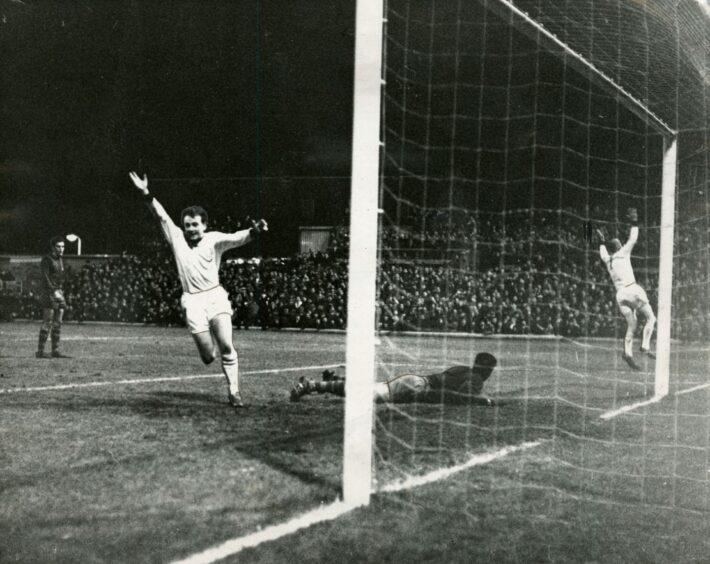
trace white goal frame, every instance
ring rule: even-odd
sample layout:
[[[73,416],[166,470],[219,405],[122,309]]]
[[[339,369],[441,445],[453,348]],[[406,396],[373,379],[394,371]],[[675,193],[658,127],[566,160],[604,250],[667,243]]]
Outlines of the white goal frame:
[[[382,144],[380,136],[381,119],[383,30],[385,19],[383,0],[359,0],[357,4],[356,33],[351,198],[347,336],[346,341],[346,385],[343,469],[343,501],[352,507],[369,504],[372,487],[373,412],[373,396],[375,377],[376,286],[380,151]],[[612,94],[620,103],[649,124],[663,137],[661,226],[660,233],[655,379],[653,403],[669,394],[670,351],[677,160],[677,132],[650,109],[592,63],[508,0],[479,0],[488,9],[507,18],[520,31],[532,36],[538,42],[554,45],[554,51],[561,49],[566,61],[576,70],[596,77],[599,85]]]
[[[659,255],[659,271],[657,317],[655,379],[653,401],[658,401],[667,395],[669,391],[671,322],[673,272],[673,253],[675,222],[675,209],[677,174],[677,143],[678,133],[642,101],[638,99],[600,69],[515,5],[512,0],[478,0],[488,9],[509,20],[520,31],[531,37],[538,43],[545,43],[555,47],[551,52],[557,52],[561,49],[566,63],[579,72],[596,77],[596,83],[638,117],[647,122],[663,137],[661,215]]]
[[[368,505],[372,487],[373,399],[375,376],[375,319],[379,185],[381,101],[382,95],[382,59],[384,16],[384,0],[358,0],[356,20],[351,200],[346,351],[346,387],[343,456],[343,502],[352,506]]]

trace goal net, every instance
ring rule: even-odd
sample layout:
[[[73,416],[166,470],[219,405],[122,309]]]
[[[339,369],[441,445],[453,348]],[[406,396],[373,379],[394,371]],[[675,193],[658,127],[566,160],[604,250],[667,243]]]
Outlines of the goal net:
[[[455,365],[471,366],[477,353],[490,352],[499,362],[481,394],[506,405],[490,408],[471,402],[379,403],[374,410],[374,491],[390,491],[461,473],[445,490],[473,516],[494,500],[500,512],[521,511],[534,519],[553,519],[569,511],[630,507],[629,529],[651,510],[672,536],[685,516],[710,509],[709,455],[710,433],[710,310],[708,91],[709,13],[703,2],[493,0],[420,2],[388,0],[384,27],[377,301],[377,382],[389,381],[404,374],[430,375]],[[615,289],[600,256],[596,229],[625,243],[631,230],[626,215],[630,207],[638,209],[640,231],[631,259],[635,274],[658,318],[652,342],[658,360],[639,353],[645,318],[639,314],[633,349],[637,371],[622,358],[626,323],[615,300]],[[467,471],[479,463],[496,470]]]

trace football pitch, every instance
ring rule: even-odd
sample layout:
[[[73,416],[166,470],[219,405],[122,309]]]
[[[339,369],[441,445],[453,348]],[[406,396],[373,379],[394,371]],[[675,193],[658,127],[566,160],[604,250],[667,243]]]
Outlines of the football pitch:
[[[378,379],[406,372],[425,374],[471,360],[474,353],[486,350],[498,356],[499,365],[483,392],[509,403],[496,409],[471,406],[377,405],[375,412],[375,493],[370,506],[224,558],[228,562],[710,562],[710,384],[707,347],[674,345],[670,395],[658,403],[643,404],[653,391],[652,364],[645,360],[642,372],[632,372],[620,360],[615,342],[383,335],[378,346]],[[226,386],[218,364],[203,366],[185,329],[138,326],[69,324],[62,329],[63,349],[70,359],[35,359],[38,323],[0,323],[0,562],[171,562],[284,522],[339,498],[342,470],[343,401],[331,396],[309,396],[296,403],[289,402],[289,389],[300,376],[318,378],[325,367],[343,371],[345,338],[341,333],[235,331],[247,409],[235,413],[226,402]],[[407,485],[412,477],[431,476],[448,467],[460,470],[419,486]],[[639,404],[625,413],[618,408]]]

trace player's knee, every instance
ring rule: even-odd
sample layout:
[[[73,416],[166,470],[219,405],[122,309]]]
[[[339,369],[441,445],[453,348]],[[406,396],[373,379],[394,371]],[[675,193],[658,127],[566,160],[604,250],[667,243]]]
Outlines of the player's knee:
[[[238,355],[236,349],[232,347],[228,349],[221,351],[221,359],[223,364],[235,364],[238,360]]]
[[[231,343],[225,343],[223,344],[219,344],[219,351],[220,355],[223,359],[226,358],[232,358],[237,356],[237,351]]]
[[[206,365],[208,365],[212,363],[216,358],[216,356],[211,352],[202,352],[201,350],[200,354],[202,362]]]

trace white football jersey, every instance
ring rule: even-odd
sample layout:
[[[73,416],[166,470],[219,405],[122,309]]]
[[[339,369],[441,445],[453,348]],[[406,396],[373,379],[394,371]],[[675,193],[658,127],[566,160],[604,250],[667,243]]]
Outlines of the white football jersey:
[[[184,292],[193,293],[200,292],[214,288],[219,285],[219,269],[223,252],[230,249],[244,245],[251,240],[250,229],[242,230],[232,233],[225,233],[214,231],[205,232],[204,237],[195,246],[191,247],[186,240],[183,231],[174,223],[160,203],[153,199],[152,206],[160,221],[161,228],[173,251],[182,288]]]
[[[601,258],[606,266],[614,285],[617,290],[636,283],[631,263],[631,253],[638,238],[638,226],[631,227],[628,241],[622,246],[620,250],[611,255],[608,252],[605,246],[601,245],[599,250]]]

